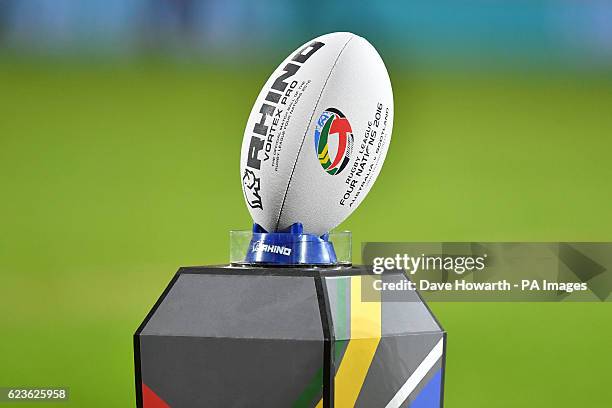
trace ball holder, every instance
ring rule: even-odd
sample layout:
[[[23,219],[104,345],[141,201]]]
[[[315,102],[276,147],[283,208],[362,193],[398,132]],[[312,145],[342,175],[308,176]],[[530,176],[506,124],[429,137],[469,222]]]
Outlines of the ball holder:
[[[256,223],[253,224],[252,237],[245,259],[245,263],[252,264],[295,265],[333,265],[338,263],[333,244],[329,240],[329,233],[320,236],[304,233],[302,223],[294,223],[287,230],[271,233],[266,231]]]
[[[255,223],[252,232],[243,231],[231,234],[229,265],[180,268],[135,333],[134,340],[136,395],[137,406],[146,408],[167,407],[429,407],[442,407],[446,334],[416,291],[392,292],[371,290],[373,282],[398,283],[408,278],[400,271],[374,275],[367,267],[350,265],[350,234],[316,236],[304,233],[301,224],[294,224],[284,232],[267,232]]]

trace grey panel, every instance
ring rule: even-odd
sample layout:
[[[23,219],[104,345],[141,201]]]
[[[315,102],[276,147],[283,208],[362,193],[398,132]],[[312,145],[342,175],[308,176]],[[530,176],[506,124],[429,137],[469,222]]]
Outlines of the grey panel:
[[[248,339],[224,339],[156,336],[141,336],[142,381],[173,408],[192,407],[289,407],[293,405],[323,365],[323,343],[315,341],[293,341]]]
[[[178,279],[143,330],[142,335],[159,335],[275,339],[322,340],[323,333],[314,280],[310,277],[269,276],[264,275],[182,274]]]
[[[437,333],[424,333],[394,336],[381,338],[380,342],[356,403],[355,407],[369,408],[374,407],[384,407],[388,403],[443,336],[442,332]],[[439,370],[441,362],[438,362],[435,367],[433,374]]]
[[[428,332],[440,332],[441,329],[431,313],[415,291],[405,290],[399,290],[395,291],[386,291],[382,292],[382,336],[401,334],[419,333]],[[402,274],[396,274],[387,274],[383,275],[383,282],[388,283],[400,283],[408,279]]]

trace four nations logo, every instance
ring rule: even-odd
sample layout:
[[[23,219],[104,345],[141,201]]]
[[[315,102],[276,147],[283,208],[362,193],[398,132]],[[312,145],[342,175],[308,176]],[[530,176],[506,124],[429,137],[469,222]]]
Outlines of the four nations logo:
[[[319,117],[316,124],[315,133],[315,150],[318,156],[320,164],[327,173],[331,175],[336,175],[342,172],[349,162],[353,146],[353,135],[350,123],[343,113],[339,110],[334,108],[327,108]]]

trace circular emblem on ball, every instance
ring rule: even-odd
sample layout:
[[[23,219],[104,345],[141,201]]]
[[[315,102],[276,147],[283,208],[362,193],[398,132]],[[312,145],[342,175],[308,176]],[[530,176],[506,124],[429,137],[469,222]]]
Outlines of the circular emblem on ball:
[[[328,108],[320,114],[317,120],[315,130],[315,151],[322,167],[329,175],[337,175],[342,172],[349,162],[353,146],[353,135],[350,123],[343,113],[339,110],[335,108]]]

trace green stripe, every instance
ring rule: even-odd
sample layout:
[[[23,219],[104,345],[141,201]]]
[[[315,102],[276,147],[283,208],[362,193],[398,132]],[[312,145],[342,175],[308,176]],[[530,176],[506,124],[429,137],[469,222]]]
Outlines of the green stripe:
[[[315,407],[322,397],[323,383],[323,368],[320,368],[316,374],[292,406],[295,408],[310,408]]]
[[[327,146],[329,132],[332,123],[335,117],[333,114],[327,121],[324,126],[321,132],[321,133],[318,146],[318,154],[321,154],[323,151],[326,144]]]
[[[336,337],[342,339],[335,341],[334,359],[336,368],[336,371],[339,367],[349,342],[350,332],[348,316],[350,301],[350,290],[348,290],[349,278],[341,278],[336,280],[336,292],[337,300],[336,304],[337,308],[336,313],[336,319],[334,322],[334,328],[336,333]]]

